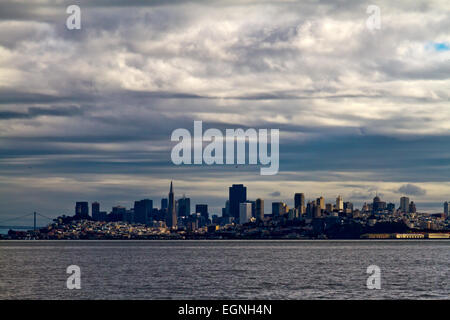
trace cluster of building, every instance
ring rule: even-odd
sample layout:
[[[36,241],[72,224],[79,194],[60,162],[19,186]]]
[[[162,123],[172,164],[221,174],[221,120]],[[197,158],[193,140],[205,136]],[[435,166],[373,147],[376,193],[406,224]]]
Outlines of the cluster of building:
[[[426,232],[435,232],[447,234],[450,229],[449,212],[449,202],[444,203],[444,213],[432,214],[418,213],[415,204],[407,197],[401,197],[399,208],[393,203],[386,203],[377,195],[371,203],[364,203],[361,209],[355,209],[351,202],[345,202],[342,196],[337,197],[335,203],[326,203],[324,197],[306,201],[304,193],[294,193],[294,205],[291,209],[285,202],[271,202],[271,214],[265,214],[265,203],[263,199],[249,200],[247,196],[247,188],[242,184],[233,184],[229,189],[229,196],[222,211],[222,215],[209,215],[208,204],[196,204],[192,214],[190,199],[184,196],[176,201],[171,181],[168,197],[161,199],[160,208],[154,208],[152,199],[145,199],[134,202],[134,207],[130,209],[120,206],[113,207],[109,213],[100,210],[100,204],[96,202],[92,203],[90,216],[88,202],[76,202],[75,216],[62,216],[56,219],[54,223],[33,233],[35,238],[56,239],[128,239],[205,238],[339,238],[380,238],[380,234],[388,234],[387,238],[398,238],[402,232],[417,233],[425,236]],[[9,233],[9,237],[20,234],[19,238],[30,234]],[[402,238],[421,238],[421,236],[406,236]]]

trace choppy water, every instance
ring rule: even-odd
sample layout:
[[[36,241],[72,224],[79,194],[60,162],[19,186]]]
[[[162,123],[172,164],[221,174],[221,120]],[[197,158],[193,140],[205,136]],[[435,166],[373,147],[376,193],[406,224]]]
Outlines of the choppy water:
[[[450,251],[450,241],[445,240],[431,241],[395,241],[0,241],[0,299],[431,299],[450,299],[449,273]],[[81,290],[70,290],[66,288],[66,268],[70,265],[78,265],[81,269]],[[368,290],[366,286],[368,265],[374,265],[381,267],[381,290]]]

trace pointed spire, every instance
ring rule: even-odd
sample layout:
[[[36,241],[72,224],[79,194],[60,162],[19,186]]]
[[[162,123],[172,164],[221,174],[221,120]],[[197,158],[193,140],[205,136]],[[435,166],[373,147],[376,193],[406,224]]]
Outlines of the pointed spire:
[[[170,189],[170,193],[173,193],[173,184],[171,180]]]

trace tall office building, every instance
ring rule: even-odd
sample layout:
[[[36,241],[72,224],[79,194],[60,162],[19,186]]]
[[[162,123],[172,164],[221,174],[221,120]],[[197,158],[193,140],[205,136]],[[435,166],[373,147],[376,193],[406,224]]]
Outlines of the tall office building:
[[[287,205],[283,202],[273,202],[272,205],[272,215],[273,217],[277,217],[282,216],[287,213],[289,209],[288,209]]]
[[[317,198],[316,203],[316,204],[321,210],[325,210],[325,200],[323,196],[319,197],[321,198]]]
[[[150,222],[150,218],[152,214],[153,208],[153,201],[149,199],[143,199],[145,200],[135,201],[134,206],[134,217],[130,217],[130,220],[134,221],[134,222],[143,224],[147,224]]]
[[[245,203],[240,203],[239,208],[240,213],[239,218],[239,223],[242,224],[249,222],[252,216],[252,204],[249,202],[243,202]]]
[[[344,209],[344,204],[343,197],[339,195],[338,196],[336,199],[336,209],[339,211],[343,211]]]
[[[230,216],[235,218],[235,220],[238,220],[240,215],[240,209],[239,204],[247,201],[247,188],[242,184],[233,184],[232,187],[229,187],[229,198],[230,212]]]
[[[393,203],[389,203],[386,205],[386,209],[389,213],[393,213],[395,210],[395,204]]]
[[[190,198],[186,198],[183,194],[183,198],[179,199],[178,202],[178,216],[184,216],[186,217],[190,215],[191,214],[190,203]]]
[[[229,204],[229,200],[226,200],[225,205],[224,209],[223,207],[222,210],[222,215],[225,219],[226,218],[230,217],[230,211]]]
[[[252,207],[252,217],[256,218],[256,201],[253,201],[247,200],[247,202],[251,203]]]
[[[81,219],[87,219],[89,216],[89,211],[88,202],[83,201],[81,202],[76,202],[75,213],[76,218]]]
[[[100,204],[97,202],[93,202],[91,205],[91,213],[93,220],[98,221],[100,221]]]
[[[444,213],[447,219],[449,216],[449,212],[450,202],[446,202],[448,201],[444,202]]]
[[[313,217],[316,218],[321,218],[322,216],[322,211],[321,207],[317,204],[313,207]]]
[[[168,199],[166,198],[162,198],[161,201],[161,210],[167,210],[168,206]]]
[[[176,211],[174,195],[173,190],[173,184],[171,180],[169,195],[168,193],[168,208],[166,218],[166,223],[169,228],[176,228],[177,226],[177,215]]]
[[[379,198],[377,194],[376,197],[374,197],[372,205],[372,209],[373,213],[382,213],[385,209],[386,211],[386,202],[382,201],[381,202],[380,196]]]
[[[207,204],[196,204],[196,208],[195,213],[199,213],[201,217],[203,217],[207,223],[208,219],[209,219],[208,206]]]
[[[307,218],[313,218],[314,214],[314,209],[316,205],[315,201],[310,201],[307,203],[306,210],[306,214]]]
[[[126,210],[127,211],[125,207],[119,205],[112,208],[111,217],[110,216],[111,221],[117,222],[118,221],[125,221],[126,214]]]
[[[415,201],[411,201],[409,205],[409,207],[408,212],[411,213],[416,213],[416,206],[414,202]]]
[[[344,205],[344,212],[347,213],[352,213],[353,211],[353,204],[350,202],[345,202]]]
[[[409,209],[409,204],[410,202],[408,197],[401,197],[400,200],[400,211],[403,213],[408,213]]]
[[[299,214],[304,214],[305,212],[305,198],[304,193],[295,193],[294,198],[294,208],[297,209]]]
[[[255,215],[257,220],[263,220],[264,218],[264,200],[260,198],[257,198],[255,202]]]

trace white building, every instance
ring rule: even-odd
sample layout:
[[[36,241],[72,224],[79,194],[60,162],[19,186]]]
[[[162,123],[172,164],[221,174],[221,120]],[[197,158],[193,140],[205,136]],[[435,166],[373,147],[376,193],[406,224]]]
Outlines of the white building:
[[[244,203],[240,203],[239,207],[239,211],[240,215],[239,216],[239,223],[242,224],[249,222],[252,216],[252,203],[246,202]]]

